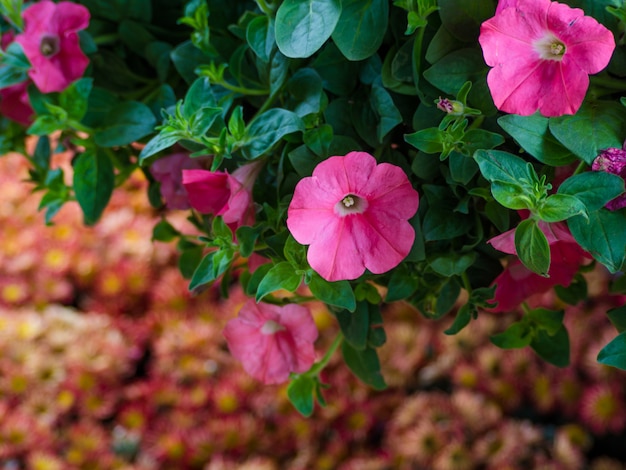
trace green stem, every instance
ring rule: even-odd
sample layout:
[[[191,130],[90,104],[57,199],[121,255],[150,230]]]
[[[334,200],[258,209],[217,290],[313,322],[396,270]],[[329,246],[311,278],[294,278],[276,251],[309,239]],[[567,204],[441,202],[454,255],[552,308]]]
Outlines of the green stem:
[[[111,33],[95,37],[93,40],[96,45],[103,45],[110,44],[116,42],[119,38],[119,34],[117,33]]]
[[[225,81],[222,81],[214,84],[219,85],[228,90],[245,95],[256,96],[261,96],[270,94],[268,90],[252,89],[237,86],[229,83]]]
[[[274,15],[275,6],[269,4],[264,0],[255,0],[260,9],[268,16],[271,17],[275,16]]]
[[[469,278],[466,272],[464,272],[461,274],[461,278],[463,282],[463,286],[464,288],[468,293],[471,297],[472,289],[471,284],[469,280]]]
[[[343,340],[343,336],[341,332],[339,332],[328,350],[322,359],[311,368],[305,375],[312,376],[316,376],[324,369]]]
[[[572,175],[572,176],[577,175],[583,172],[587,167],[587,163],[583,161],[581,161]]]

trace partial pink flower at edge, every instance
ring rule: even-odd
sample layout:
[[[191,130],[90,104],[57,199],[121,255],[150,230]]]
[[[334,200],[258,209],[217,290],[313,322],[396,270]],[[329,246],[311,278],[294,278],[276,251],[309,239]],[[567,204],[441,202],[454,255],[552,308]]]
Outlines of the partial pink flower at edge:
[[[26,81],[1,89],[0,90],[0,114],[25,126],[29,126],[33,122],[33,118],[34,111],[30,104],[27,89],[30,82]],[[8,31],[2,35],[1,42],[2,49],[5,50],[13,42],[15,37],[13,31]]]
[[[415,233],[408,220],[417,212],[420,197],[401,168],[388,163],[377,164],[374,157],[364,152],[352,152],[344,156],[334,156],[322,162],[315,168],[311,177],[304,178],[297,184],[288,211],[287,226],[297,242],[309,246],[307,258],[312,268],[326,280],[333,281],[359,278],[367,269],[376,274],[384,273],[395,267],[407,256],[413,245]]]
[[[567,5],[547,0],[502,0],[498,6],[495,16],[482,24],[479,38],[486,64],[493,68],[488,73],[487,81],[496,107],[505,112],[529,116],[538,110],[545,116],[557,116],[576,113],[583,101],[589,84],[588,75],[599,72],[608,65],[615,47],[613,33],[591,17],[585,16],[583,10],[572,8]]]
[[[41,92],[46,93],[63,91],[67,86],[81,77],[87,67],[89,60],[80,48],[79,39],[77,32],[88,27],[90,16],[89,10],[85,6],[69,2],[63,1],[56,4],[49,0],[41,0],[27,8],[23,13],[25,24],[24,32],[16,36],[16,42],[20,43],[32,66],[28,73],[30,77]]]
[[[183,170],[183,184],[187,192],[190,205],[200,213],[222,216],[225,223],[233,230],[244,225],[253,225],[255,218],[253,201],[251,191],[264,162],[258,161],[243,166],[234,171],[232,175],[226,172],[218,171],[214,172],[200,169]]]
[[[311,314],[307,308],[294,304],[279,306],[257,302],[250,298],[240,311],[238,317],[228,322],[223,333],[233,356],[241,362],[247,373],[265,384],[278,384],[288,380],[290,373],[303,373],[310,369],[315,360],[314,344],[318,335],[317,328]]]
[[[622,149],[614,148],[609,148],[602,151],[592,163],[592,171],[604,171],[619,176],[626,181],[626,141]],[[610,210],[613,211],[626,207],[626,194],[623,194],[606,203],[605,207]]]
[[[160,191],[168,209],[178,209],[182,210],[191,208],[188,200],[188,196],[182,181],[182,173],[184,169],[201,169],[201,162],[196,158],[192,158],[186,153],[181,152],[169,155],[154,162],[150,167],[150,171],[153,176],[160,184]]]

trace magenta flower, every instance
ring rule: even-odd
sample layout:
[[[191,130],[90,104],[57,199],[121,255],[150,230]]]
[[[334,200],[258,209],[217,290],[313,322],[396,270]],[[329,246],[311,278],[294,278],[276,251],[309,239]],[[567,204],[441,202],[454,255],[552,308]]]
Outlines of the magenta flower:
[[[233,230],[244,225],[253,225],[255,218],[253,201],[251,191],[263,163],[259,161],[242,166],[231,174],[219,171],[214,172],[200,169],[183,170],[183,184],[187,192],[189,202],[194,209],[201,213],[222,216],[225,223]]]
[[[626,181],[626,142],[622,149],[613,148],[609,148],[601,152],[592,163],[592,171],[603,171],[617,175]],[[626,206],[626,194],[623,194],[610,201],[604,206],[611,211],[617,210]]]
[[[589,256],[577,243],[563,222],[549,223],[541,221],[537,224],[548,240],[550,251],[551,261],[547,279],[531,271],[522,264],[520,260],[515,258],[510,261],[505,269],[492,283],[497,285],[493,301],[497,301],[497,306],[489,311],[496,312],[502,312],[509,311],[515,308],[523,301],[534,295],[546,292],[557,285],[569,286],[581,265]],[[488,241],[497,250],[514,255],[517,254],[514,241],[514,228]]]
[[[482,24],[479,39],[487,65],[493,67],[488,73],[487,82],[496,107],[505,112],[529,116],[538,110],[545,116],[559,116],[565,114],[575,114],[581,105],[589,84],[588,75],[599,72],[608,64],[615,47],[615,41],[612,33],[593,18],[584,15],[582,10],[548,0],[500,0],[495,16]]]
[[[241,309],[237,318],[230,320],[225,327],[224,334],[232,355],[241,362],[245,370],[252,376],[265,384],[275,384],[287,381],[290,373],[302,373],[307,371],[315,361],[314,343],[319,335],[312,316],[307,308],[294,304],[279,306],[262,303],[258,304],[251,298]]]
[[[187,193],[182,181],[182,173],[183,169],[200,169],[201,167],[199,160],[195,158],[191,158],[187,153],[175,153],[155,161],[150,167],[150,171],[153,176],[160,184],[160,191],[168,209],[186,209],[190,208]]]
[[[297,184],[288,211],[287,226],[298,243],[310,245],[307,257],[312,268],[326,280],[333,281],[358,278],[367,269],[376,274],[384,273],[398,265],[408,254],[412,247],[415,236],[414,230],[408,221],[418,210],[419,196],[400,167],[387,163],[376,164],[374,157],[364,152],[351,152],[344,157],[338,156],[331,157],[318,165],[311,176],[303,179]]]
[[[84,29],[88,26],[90,17],[89,10],[84,6],[70,2],[62,1],[56,4],[49,0],[43,0],[33,4],[24,11],[23,16],[25,23],[24,31],[15,38],[21,45],[32,66],[28,73],[30,77],[41,92],[46,93],[63,91],[70,84],[82,76],[88,64],[89,60],[80,48],[77,31]]]
[[[4,88],[0,90],[0,114],[25,126],[29,126],[33,121],[32,117],[34,113],[29,100],[27,89],[30,81],[27,81]],[[12,30],[2,34],[1,41],[2,50],[5,50],[14,40],[14,34]]]

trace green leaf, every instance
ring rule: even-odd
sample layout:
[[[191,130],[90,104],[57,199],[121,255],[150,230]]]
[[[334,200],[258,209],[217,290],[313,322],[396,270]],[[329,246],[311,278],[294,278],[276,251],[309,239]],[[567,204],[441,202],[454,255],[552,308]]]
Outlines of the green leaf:
[[[78,156],[74,162],[74,166],[73,185],[76,198],[84,214],[84,221],[86,225],[92,225],[97,222],[108,203],[114,188],[114,168],[110,158],[106,153],[102,152],[86,151]]]
[[[280,6],[276,14],[275,27],[276,42],[281,52],[290,58],[304,58],[309,57],[320,49],[333,32],[340,18],[342,6],[340,0],[285,0]]]
[[[609,148],[621,148],[623,141],[623,137],[626,133],[626,108],[615,102],[599,102],[584,103],[575,115],[568,115],[550,119],[549,128],[558,141],[590,165],[602,149]]]
[[[274,30],[274,26],[269,17],[262,15],[252,20],[248,25],[246,29],[246,39],[250,47],[254,52],[263,62],[267,63],[269,62],[271,53],[275,43]]]
[[[151,139],[141,151],[139,155],[139,165],[143,165],[146,159],[164,149],[171,147],[184,137],[182,134],[176,131],[172,131],[164,130]]]
[[[336,311],[335,315],[337,319],[345,340],[355,349],[361,351],[366,348],[370,326],[369,303],[365,301],[359,301],[356,306],[356,310],[352,312],[345,310]]]
[[[470,308],[469,304],[465,304],[460,308],[455,317],[455,319],[451,326],[444,331],[444,334],[449,335],[454,335],[459,332],[469,324],[472,318],[472,312]]]
[[[587,215],[586,205],[575,196],[564,194],[554,194],[547,197],[540,206],[537,212],[542,221],[549,222],[557,222],[565,220],[576,215]]]
[[[245,142],[241,149],[243,156],[248,159],[253,159],[262,155],[271,149],[282,138],[288,134],[300,131],[304,131],[305,127],[303,122],[298,115],[290,111],[280,108],[275,108],[267,111],[256,118],[251,122],[246,131]]]
[[[607,312],[607,316],[608,316],[611,322],[620,333],[626,331],[626,305],[612,309]]]
[[[282,289],[293,292],[299,287],[302,281],[303,275],[302,273],[298,273],[289,262],[280,262],[271,268],[269,271],[261,281],[257,289],[256,296],[256,301],[258,302],[267,295],[277,290]]]
[[[525,319],[542,329],[544,329],[550,336],[557,334],[563,324],[564,312],[563,310],[550,310],[542,308],[537,308],[532,310],[531,310],[526,314]]]
[[[574,196],[581,201],[586,207],[587,211],[591,212],[601,209],[608,202],[619,195],[624,192],[624,180],[619,176],[605,172],[597,171],[591,171],[568,177],[559,187],[557,193]]]
[[[286,90],[288,94],[287,108],[292,110],[296,114],[301,117],[314,113],[319,113],[322,105],[323,87],[321,78],[316,70],[309,68],[301,68],[296,71],[286,84]]]
[[[525,184],[530,184],[531,179],[527,162],[520,158],[507,152],[495,150],[479,150],[474,154],[474,158],[478,164],[482,174],[488,181],[492,182],[497,181],[519,186]]]
[[[300,414],[306,417],[310,417],[314,410],[314,401],[316,386],[316,382],[314,378],[307,375],[298,375],[291,380],[287,388],[287,395],[289,400]]]
[[[455,37],[464,42],[474,42],[477,40],[480,27],[483,21],[487,19],[493,15],[493,6],[491,2],[472,1],[462,0],[438,0],[439,12],[443,26]]]
[[[198,77],[195,71],[200,65],[208,64],[211,62],[211,58],[199,49],[190,41],[186,41],[175,47],[170,56],[173,62],[175,67],[179,73],[187,83],[193,83]]]
[[[495,345],[503,349],[516,349],[525,347],[529,345],[533,338],[533,332],[525,322],[517,322],[510,325],[504,332],[490,336],[490,341]]]
[[[205,77],[200,77],[193,82],[186,93],[183,103],[182,114],[185,119],[190,120],[202,107],[216,107],[217,105],[215,98],[212,91],[210,80]]]
[[[348,281],[343,281],[329,282],[325,280],[315,272],[311,272],[309,287],[312,293],[317,299],[330,305],[336,306],[354,312],[356,308],[356,299],[352,287]]]
[[[363,60],[373,55],[379,48],[385,35],[389,14],[389,2],[385,0],[342,0],[341,4],[342,8],[341,15],[332,35],[332,39],[344,56],[349,60],[354,61]]]
[[[445,132],[435,127],[421,130],[411,134],[404,135],[404,140],[419,150],[429,154],[437,154],[442,152],[443,148],[443,143],[445,140]]]
[[[555,335],[550,335],[543,329],[537,330],[530,344],[531,348],[544,360],[558,367],[566,367],[569,363],[569,337],[567,331],[562,324]]]
[[[542,163],[552,166],[564,166],[573,162],[576,158],[571,151],[562,146],[549,131],[549,118],[544,117],[537,114],[530,116],[522,116],[511,114],[499,117],[498,123],[508,134],[512,136],[523,149]]]
[[[180,236],[180,232],[176,229],[166,220],[162,219],[154,226],[153,232],[152,239],[157,241],[166,242],[171,241]]]
[[[495,181],[491,185],[491,192],[495,200],[503,206],[509,209],[517,210],[531,208],[531,202],[528,197],[525,197],[525,187],[507,182]]]
[[[93,79],[89,78],[84,78],[70,84],[60,95],[59,100],[60,106],[65,109],[68,115],[68,118],[80,122],[85,115],[87,111],[89,95],[91,94]]]
[[[214,264],[214,258],[217,252],[213,251],[205,255],[195,269],[190,281],[189,290],[193,291],[197,288],[205,284],[212,282],[216,279]]]
[[[455,275],[459,276],[465,272],[474,262],[476,259],[476,252],[470,252],[465,254],[457,253],[448,253],[431,258],[429,262],[431,268],[437,273],[445,277],[450,277]]]
[[[380,368],[380,363],[375,349],[368,347],[363,350],[358,350],[352,347],[347,341],[342,342],[342,351],[344,360],[346,364],[355,375],[366,384],[377,390],[384,390],[387,386],[381,373]]]
[[[123,146],[139,140],[145,136],[152,133],[156,124],[156,120],[151,110],[147,106],[142,103],[133,101],[128,101],[117,105],[110,110],[104,118],[102,126],[96,130],[94,137],[96,144],[103,147]]]
[[[605,209],[601,209],[589,214],[589,221],[581,216],[572,217],[567,221],[570,231],[580,246],[587,251],[597,260],[603,264],[613,273],[623,270],[626,259],[626,223],[626,211],[621,210],[612,212]]]
[[[184,279],[191,279],[198,266],[203,258],[203,254],[204,250],[202,246],[195,245],[187,247],[182,250],[178,261],[178,267]]]
[[[515,231],[515,245],[518,257],[527,268],[536,273],[548,278],[548,272],[550,265],[550,251],[548,242],[545,235],[538,226],[534,219],[525,219],[519,223]]]

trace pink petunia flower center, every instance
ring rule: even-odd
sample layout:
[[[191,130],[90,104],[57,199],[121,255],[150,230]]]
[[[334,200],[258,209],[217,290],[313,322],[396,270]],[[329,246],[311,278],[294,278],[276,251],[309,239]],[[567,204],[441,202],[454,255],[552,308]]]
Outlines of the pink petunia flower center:
[[[551,33],[547,33],[544,37],[536,41],[533,46],[542,60],[548,60],[561,61],[566,52],[566,45]]]
[[[267,335],[272,335],[280,331],[282,331],[286,329],[284,326],[277,322],[273,320],[267,320],[263,325],[260,330],[262,334]]]
[[[47,57],[51,57],[55,55],[59,52],[60,48],[60,42],[59,37],[55,35],[46,34],[42,36],[40,44],[40,51],[43,56]]]
[[[340,216],[346,216],[352,214],[359,214],[364,213],[368,206],[368,203],[366,199],[353,194],[348,194],[341,199],[335,206],[335,212]]]

